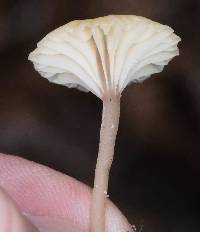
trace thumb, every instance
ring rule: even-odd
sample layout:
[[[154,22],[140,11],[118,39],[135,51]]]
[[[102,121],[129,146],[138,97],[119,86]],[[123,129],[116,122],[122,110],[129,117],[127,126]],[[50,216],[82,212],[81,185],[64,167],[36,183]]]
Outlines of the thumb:
[[[24,215],[43,232],[44,231],[53,232],[51,231],[64,232],[63,228],[72,228],[66,231],[73,232],[88,232],[90,225],[90,213],[92,192],[89,187],[73,178],[49,168],[21,158],[13,156],[0,154],[0,186],[4,188],[15,201]],[[119,210],[109,199],[106,206],[106,232],[132,232],[133,230],[127,220]]]

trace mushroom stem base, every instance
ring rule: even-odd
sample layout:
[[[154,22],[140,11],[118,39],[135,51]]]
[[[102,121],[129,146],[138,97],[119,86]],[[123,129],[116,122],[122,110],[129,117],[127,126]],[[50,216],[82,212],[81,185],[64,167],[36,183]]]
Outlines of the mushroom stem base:
[[[98,156],[96,165],[95,174],[93,193],[92,199],[91,222],[91,232],[104,232],[105,230],[106,223],[105,219],[106,205],[108,195],[107,193],[110,168],[113,160],[115,143],[117,133],[118,129],[120,112],[120,95],[114,95],[103,99],[103,104],[102,121],[100,133],[100,139]]]

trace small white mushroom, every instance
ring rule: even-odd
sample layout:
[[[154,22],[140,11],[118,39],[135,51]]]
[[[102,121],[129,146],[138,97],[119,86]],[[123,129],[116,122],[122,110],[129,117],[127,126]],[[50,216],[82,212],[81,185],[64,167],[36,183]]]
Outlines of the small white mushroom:
[[[107,194],[109,173],[113,158],[115,141],[118,128],[120,109],[120,99],[123,89],[129,84],[133,82],[140,82],[151,76],[152,74],[161,72],[171,59],[179,54],[177,46],[180,39],[170,27],[157,23],[146,18],[132,15],[112,15],[94,19],[82,20],[76,20],[60,27],[47,35],[37,44],[37,48],[28,57],[34,64],[35,69],[45,78],[52,82],[70,87],[75,87],[81,90],[90,91],[103,101],[103,107],[102,124],[100,134],[100,139],[99,150],[95,174],[94,186],[99,186],[93,189],[93,196],[91,216],[91,232],[101,232],[105,231],[105,204],[106,200],[105,191]]]

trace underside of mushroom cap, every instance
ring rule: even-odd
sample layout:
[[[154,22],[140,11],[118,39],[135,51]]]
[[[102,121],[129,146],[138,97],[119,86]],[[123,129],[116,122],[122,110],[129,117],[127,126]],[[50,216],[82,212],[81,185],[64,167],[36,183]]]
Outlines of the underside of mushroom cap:
[[[52,82],[70,87],[76,87],[82,90],[90,91],[102,99],[104,95],[111,92],[120,93],[129,83],[142,81],[155,73],[161,72],[171,59],[179,54],[177,46],[180,39],[170,27],[158,23],[142,17],[130,15],[111,15],[94,19],[80,20],[76,20],[62,26],[48,34],[37,44],[37,48],[29,55],[29,60],[33,61],[35,69],[44,77]]]

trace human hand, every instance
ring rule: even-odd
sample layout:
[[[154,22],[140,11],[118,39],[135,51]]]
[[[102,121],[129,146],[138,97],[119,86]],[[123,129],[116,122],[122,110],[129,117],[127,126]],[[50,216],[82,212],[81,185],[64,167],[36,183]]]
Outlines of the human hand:
[[[38,231],[43,232],[89,232],[90,216],[91,189],[82,183],[68,176],[49,168],[21,158],[14,156],[0,154],[0,232],[34,232]],[[106,232],[129,232],[134,231],[126,219],[113,203],[108,201],[106,212]]]

